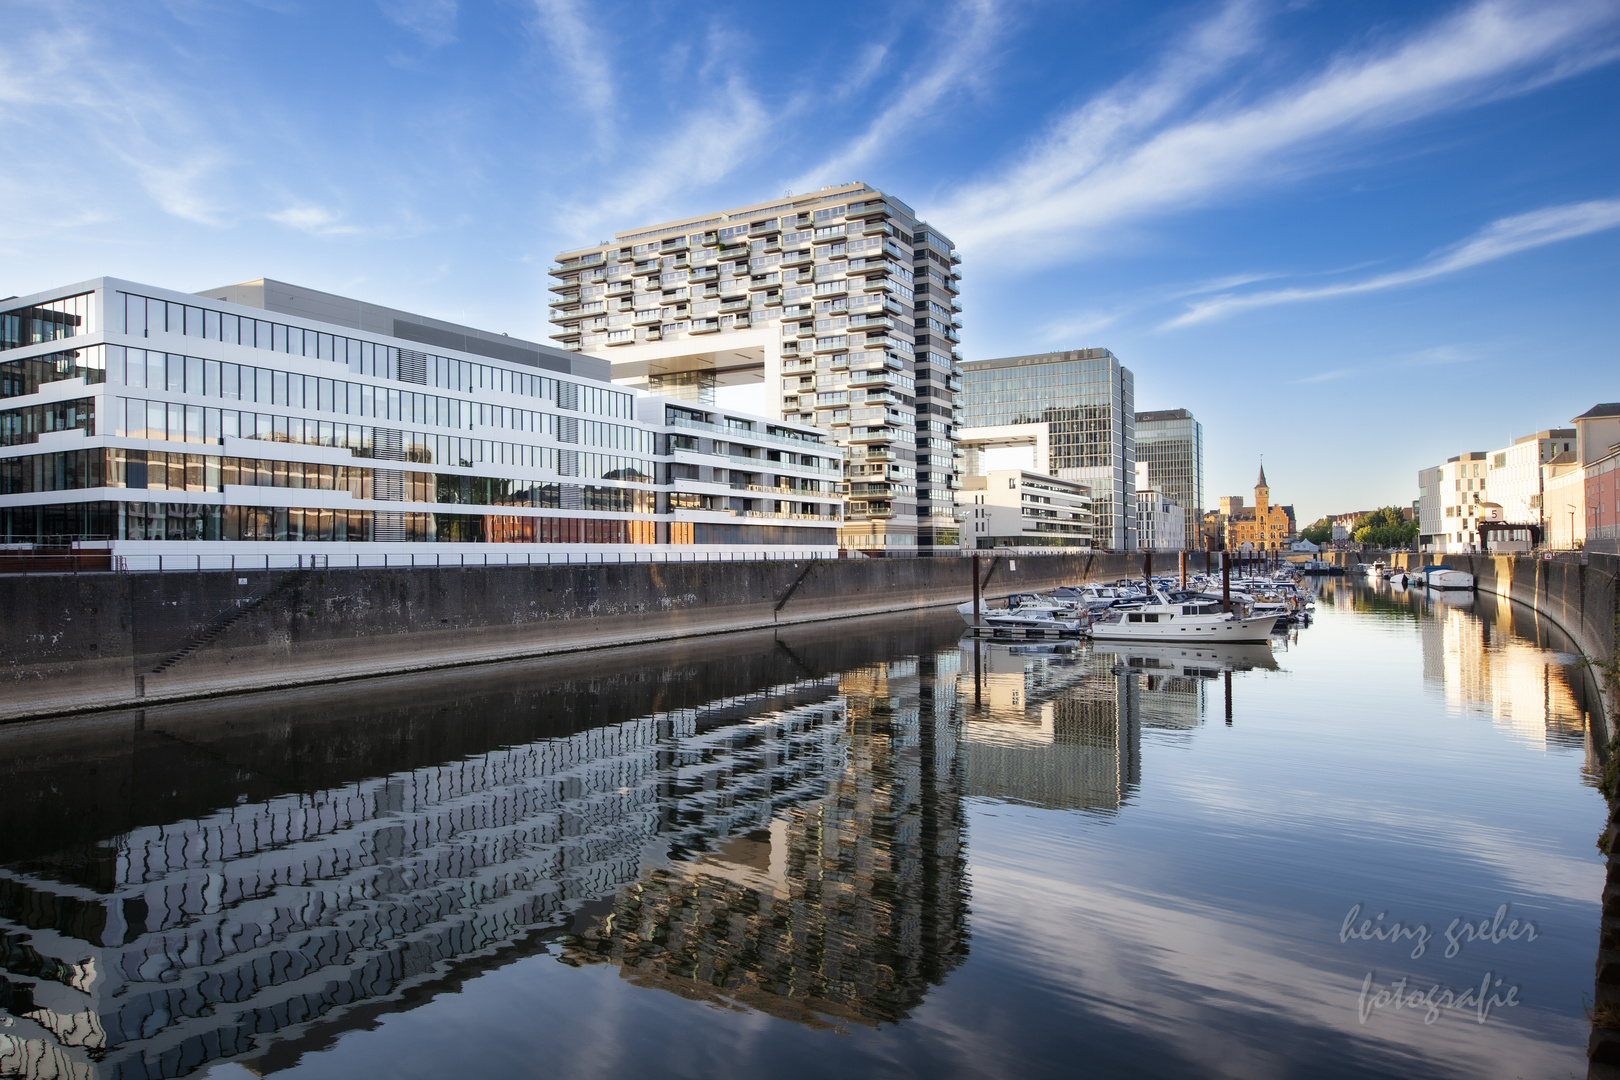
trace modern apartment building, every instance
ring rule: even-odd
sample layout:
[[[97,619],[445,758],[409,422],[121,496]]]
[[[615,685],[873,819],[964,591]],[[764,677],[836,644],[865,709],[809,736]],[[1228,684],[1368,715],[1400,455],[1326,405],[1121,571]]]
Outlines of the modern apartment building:
[[[1143,551],[1172,551],[1197,550],[1186,546],[1189,542],[1186,510],[1150,480],[1149,462],[1139,460],[1136,465],[1136,509],[1138,546]],[[1192,539],[1197,540],[1197,527],[1194,526]]]
[[[1478,526],[1480,521],[1489,519],[1487,488],[1489,473],[1489,455],[1485,452],[1470,452],[1449,459],[1444,465],[1419,471],[1419,542],[1422,550],[1443,554],[1481,550]]]
[[[963,425],[957,436],[966,452],[966,471],[974,474],[1011,464],[1086,484],[1091,493],[1096,547],[1125,552],[1136,548],[1134,375],[1107,349],[1095,348],[972,361],[963,365]]]
[[[762,382],[784,420],[821,428],[846,450],[846,516],[839,536],[842,546],[877,552],[955,548],[958,538],[953,495],[960,475],[955,456],[956,394],[960,387],[958,258],[950,241],[916,215],[904,202],[864,184],[852,182],[807,194],[623,230],[608,241],[557,256],[551,316],[562,348],[608,359],[616,383],[711,402],[716,388]]]
[[[815,428],[614,387],[602,360],[265,279],[192,295],[105,277],[0,304],[0,539],[7,543],[101,542],[129,556],[321,553],[333,565],[380,562],[387,556],[481,554],[492,558],[616,551],[625,556],[739,550],[836,553],[843,454]]]
[[[1542,525],[1542,466],[1560,453],[1575,449],[1576,432],[1574,428],[1546,430],[1515,440],[1513,444],[1490,453],[1486,487],[1488,501],[1500,505],[1502,521],[1513,524]]]
[[[1147,485],[1138,482],[1138,488],[1152,486],[1183,509],[1184,527],[1179,549],[1192,551],[1202,548],[1199,532],[1204,510],[1202,426],[1187,409],[1138,412],[1135,417],[1136,463],[1147,466]],[[1146,541],[1138,540],[1144,549],[1152,549]],[[1159,537],[1161,543],[1167,538]]]
[[[1052,477],[1045,473],[1017,469],[965,476],[957,497],[964,549],[1022,548],[1057,548],[1090,549],[1094,543],[1090,493],[1084,484]]]

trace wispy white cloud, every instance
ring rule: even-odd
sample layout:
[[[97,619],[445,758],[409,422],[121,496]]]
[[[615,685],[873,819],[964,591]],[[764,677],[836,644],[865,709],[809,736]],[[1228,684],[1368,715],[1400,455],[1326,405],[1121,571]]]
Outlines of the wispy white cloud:
[[[343,235],[361,232],[357,226],[343,223],[341,215],[327,208],[308,204],[300,204],[268,215],[270,220],[315,236]]]
[[[598,20],[589,23],[577,0],[535,0],[538,27],[551,46],[554,60],[562,68],[573,91],[598,123],[611,124],[615,118],[615,101],[613,87],[601,42],[607,30]]]
[[[577,243],[588,243],[611,232],[662,214],[678,216],[703,203],[682,196],[719,181],[750,160],[753,153],[774,130],[773,117],[741,79],[732,79],[723,90],[680,119],[678,128],[658,144],[640,147],[639,160],[626,179],[586,202],[558,206],[555,218],[563,235],[578,237]]]
[[[933,112],[947,96],[972,83],[996,37],[999,15],[991,0],[964,0],[950,15],[939,36],[949,44],[940,55],[931,55],[916,79],[906,82],[858,135],[788,185],[795,192],[860,178],[855,173],[873,163],[881,154],[894,152],[896,137],[903,139],[910,128]],[[859,80],[872,78],[884,56],[869,52],[854,73]]]
[[[1184,326],[1246,310],[1372,292],[1418,283],[1502,258],[1526,250],[1620,226],[1620,199],[1607,199],[1549,207],[1498,220],[1470,238],[1409,269],[1378,275],[1357,281],[1304,288],[1290,288],[1243,294],[1222,294],[1192,305],[1186,312],[1165,324],[1166,328]]]
[[[380,9],[386,18],[415,36],[431,49],[441,47],[455,42],[458,11],[457,0],[377,0]]]
[[[1077,247],[1134,221],[1193,209],[1239,188],[1330,168],[1353,141],[1438,112],[1464,107],[1563,73],[1573,73],[1606,56],[1620,30],[1620,10],[1605,0],[1526,3],[1513,0],[1482,0],[1389,47],[1341,57],[1318,74],[1249,102],[1228,96],[1230,80],[1219,77],[1264,44],[1250,6],[1232,4],[1165,60],[1154,78],[1128,81],[1088,102],[1064,118],[1013,166],[962,190],[936,215],[980,264],[1016,252],[1020,259],[1072,257]],[[1187,115],[1183,111],[1206,86],[1219,86],[1223,96]]]

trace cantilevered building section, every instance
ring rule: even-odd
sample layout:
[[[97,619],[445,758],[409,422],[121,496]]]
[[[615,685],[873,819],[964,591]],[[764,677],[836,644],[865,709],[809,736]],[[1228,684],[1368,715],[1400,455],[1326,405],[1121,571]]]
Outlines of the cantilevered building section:
[[[1185,409],[1138,412],[1135,417],[1136,461],[1146,464],[1149,482],[1185,511],[1184,537],[1179,545],[1172,544],[1171,548],[1192,551],[1201,547],[1199,532],[1203,516],[1203,452],[1201,424]]]
[[[716,388],[762,383],[784,420],[820,427],[847,450],[845,520],[838,539],[847,548],[892,552],[957,546],[958,531],[953,507],[959,472],[955,458],[956,394],[960,387],[958,262],[952,243],[899,200],[864,184],[851,182],[808,194],[620,231],[613,240],[557,256],[551,316],[562,348],[608,358],[615,382],[697,402],[713,402]]]
[[[1127,551],[1136,549],[1134,376],[1108,349],[1096,348],[972,361],[964,364],[963,425],[957,437],[966,452],[966,471],[979,475],[994,469],[1025,468],[1084,483],[1091,491],[1095,546],[1104,550]]]
[[[195,555],[198,568],[227,567],[238,554],[289,560],[317,554],[330,566],[380,563],[387,559],[525,561],[595,557],[692,557],[695,547],[723,553],[836,553],[843,452],[814,427],[662,398],[612,385],[603,360],[266,279],[192,294],[104,278],[0,304],[0,540],[12,544],[96,544],[130,560]]]

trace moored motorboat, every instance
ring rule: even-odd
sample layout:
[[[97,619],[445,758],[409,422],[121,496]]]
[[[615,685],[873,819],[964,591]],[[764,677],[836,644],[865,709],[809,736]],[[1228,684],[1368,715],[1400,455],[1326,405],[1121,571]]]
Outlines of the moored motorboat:
[[[1475,588],[1475,579],[1471,573],[1452,568],[1443,564],[1422,567],[1418,572],[1423,576],[1424,582],[1429,589],[1444,590],[1471,590]]]
[[[1246,615],[1226,613],[1220,603],[1200,601],[1176,602],[1159,592],[1154,603],[1143,604],[1140,608],[1094,617],[1090,630],[1094,639],[1174,641],[1204,641],[1230,643],[1267,641],[1278,620],[1278,615]]]

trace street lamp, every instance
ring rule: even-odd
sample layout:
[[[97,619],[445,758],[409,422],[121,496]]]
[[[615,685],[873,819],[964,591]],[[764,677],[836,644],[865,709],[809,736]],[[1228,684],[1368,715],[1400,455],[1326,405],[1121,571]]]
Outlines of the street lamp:
[[[1572,550],[1575,548],[1574,526],[1574,521],[1576,510],[1575,504],[1566,504],[1571,520],[1571,525],[1569,543]]]

